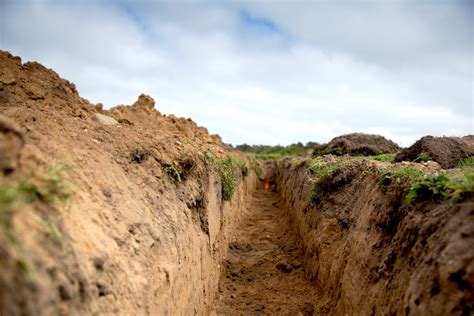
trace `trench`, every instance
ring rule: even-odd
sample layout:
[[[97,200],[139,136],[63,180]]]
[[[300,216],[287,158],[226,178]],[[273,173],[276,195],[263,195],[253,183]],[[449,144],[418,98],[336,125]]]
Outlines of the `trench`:
[[[248,198],[234,233],[230,240],[228,254],[221,267],[221,277],[219,285],[219,295],[215,308],[216,315],[257,314],[313,315],[314,311],[313,303],[318,294],[317,288],[306,279],[295,236],[292,232],[290,219],[286,216],[283,202],[279,194],[269,189],[260,188],[255,191]]]

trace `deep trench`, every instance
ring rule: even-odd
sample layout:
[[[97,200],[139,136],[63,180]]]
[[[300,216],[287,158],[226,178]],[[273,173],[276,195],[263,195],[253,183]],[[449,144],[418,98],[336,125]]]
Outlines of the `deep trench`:
[[[246,202],[244,210],[229,244],[228,254],[222,264],[219,286],[219,295],[215,308],[217,315],[254,314],[312,315],[315,308],[313,304],[318,294],[317,288],[306,279],[299,253],[295,236],[292,232],[290,219],[285,214],[284,207],[279,194],[270,189],[259,188]]]

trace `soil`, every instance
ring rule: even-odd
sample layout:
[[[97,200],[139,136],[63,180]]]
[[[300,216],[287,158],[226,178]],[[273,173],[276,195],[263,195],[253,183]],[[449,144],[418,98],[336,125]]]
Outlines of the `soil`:
[[[285,212],[279,194],[269,190],[259,189],[248,199],[241,218],[236,227],[236,232],[231,241],[227,258],[223,263],[221,280],[219,287],[221,295],[217,303],[216,314],[221,315],[313,315],[315,308],[313,304],[318,296],[318,289],[306,279],[295,238],[288,217],[284,216]]]
[[[405,204],[406,189],[395,181],[387,186],[380,186],[380,177],[392,164],[346,157],[324,156],[329,162],[350,161],[322,183],[323,195],[317,205],[311,203],[313,180],[305,157],[280,159],[262,166],[250,157],[225,146],[218,135],[212,135],[190,119],[160,114],[150,96],[140,95],[135,103],[106,110],[80,97],[74,85],[53,71],[35,62],[23,63],[19,58],[0,50],[0,204],[0,315],[207,315],[211,314],[342,315],[471,315],[474,307],[474,194],[468,193],[458,204],[428,199],[414,205]],[[342,148],[343,153],[372,155],[399,150],[396,144],[374,135],[352,134],[334,139],[326,148]],[[224,181],[218,163],[230,155],[239,158],[247,167],[234,165],[235,192],[230,202],[223,198]],[[395,166],[440,172],[439,165],[402,162]],[[267,170],[260,176],[271,190],[256,189],[259,166]],[[11,202],[8,197],[19,187],[30,190]],[[51,200],[64,190],[71,192],[68,201]],[[461,147],[449,145],[447,154]],[[50,172],[61,169],[61,177]]]
[[[404,149],[396,156],[395,161],[415,161],[421,157],[426,156],[431,160],[438,162],[444,169],[452,168],[456,167],[459,162],[474,155],[474,137],[471,135],[460,138],[458,137],[439,137],[427,136],[423,137],[408,148]]]
[[[360,133],[352,133],[350,134],[342,135],[334,138],[328,143],[323,145],[319,145],[315,148],[315,152],[344,154],[355,155],[365,155],[363,156],[377,155],[387,153],[393,153],[399,151],[400,147],[392,141],[385,138],[384,136]],[[340,152],[335,152],[334,149],[340,149]]]

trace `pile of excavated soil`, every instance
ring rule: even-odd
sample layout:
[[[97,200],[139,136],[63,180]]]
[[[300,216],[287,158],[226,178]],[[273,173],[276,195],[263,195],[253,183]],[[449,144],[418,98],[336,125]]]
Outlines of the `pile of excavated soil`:
[[[329,153],[341,155],[341,154],[358,155],[370,156],[371,155],[377,155],[387,153],[393,153],[399,151],[400,147],[396,143],[381,136],[361,133],[354,133],[350,134],[342,135],[334,138],[327,144],[317,146],[314,151],[317,154],[322,154]]]
[[[408,148],[404,149],[396,156],[395,161],[415,161],[418,159],[429,159],[438,162],[444,169],[453,168],[461,161],[474,155],[474,141],[473,143],[474,136],[466,136],[462,138],[454,137],[439,137],[427,136],[423,137]]]
[[[119,106],[107,111],[80,97],[73,84],[61,78],[53,71],[35,62],[22,63],[20,58],[0,51],[0,271],[0,315],[151,315],[208,314],[216,294],[220,271],[217,267],[227,249],[227,238],[242,208],[242,201],[256,186],[256,175],[252,172],[245,178],[235,165],[231,168],[237,180],[233,199],[229,202],[222,198],[223,181],[216,164],[230,154],[240,156],[238,152],[229,152],[221,143],[219,137],[210,135],[205,128],[197,126],[192,120],[162,115],[154,107],[154,100],[142,94],[132,106]]]

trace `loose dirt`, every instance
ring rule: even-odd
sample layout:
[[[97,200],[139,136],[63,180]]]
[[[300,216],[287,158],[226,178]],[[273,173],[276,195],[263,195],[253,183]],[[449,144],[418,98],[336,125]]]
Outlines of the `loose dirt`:
[[[230,244],[227,259],[223,262],[220,286],[220,297],[217,303],[216,311],[217,315],[256,315],[263,314],[296,315],[313,315],[314,307],[312,303],[318,295],[318,290],[305,277],[295,240],[288,217],[284,215],[284,210],[278,194],[269,190],[259,189],[248,200],[240,221],[237,226],[235,236]]]

